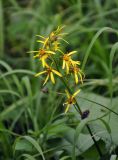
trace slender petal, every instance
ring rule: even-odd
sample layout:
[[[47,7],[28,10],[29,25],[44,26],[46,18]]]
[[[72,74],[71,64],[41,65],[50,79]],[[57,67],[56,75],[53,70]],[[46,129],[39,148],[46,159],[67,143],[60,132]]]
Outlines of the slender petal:
[[[76,91],[72,96],[74,98],[80,91],[80,89]]]
[[[48,71],[43,71],[38,73],[34,76],[36,77],[41,75],[42,74],[46,73]]]
[[[66,107],[65,112],[66,114],[69,109],[70,105],[70,104],[69,103]]]
[[[37,42],[45,44],[44,43],[44,41],[38,40],[37,41]]]
[[[32,57],[36,58],[39,57],[39,54],[38,54]]]
[[[46,84],[49,78],[49,74],[48,74],[43,84],[44,86]]]
[[[57,71],[53,69],[52,72],[53,72],[57,75],[61,77],[62,77],[62,74]]]
[[[67,62],[66,64],[66,71],[68,75],[69,73],[69,66]]]
[[[77,51],[72,51],[68,53],[69,56],[73,54],[77,53]]]
[[[83,83],[83,79],[81,73],[78,72],[78,73],[80,77],[81,83]]]
[[[69,94],[68,90],[65,90],[67,97],[68,98],[70,98],[70,94]]]
[[[42,38],[43,39],[44,39],[46,38],[40,35],[35,35]]]
[[[52,72],[51,71],[50,76],[52,83],[55,83],[55,80]]]
[[[65,60],[63,60],[62,70],[63,69],[65,68]]]
[[[73,74],[75,75],[75,81],[77,85],[78,82],[78,77],[77,73]]]
[[[46,51],[46,53],[56,54],[54,53],[56,52],[50,51]]]
[[[61,36],[69,34],[67,33],[62,33],[58,34],[58,36]]]
[[[29,53],[36,53],[40,51],[28,51],[30,52],[26,52]]]
[[[67,105],[68,103],[68,101],[67,100],[64,104],[63,102],[63,105]]]
[[[44,41],[43,49],[45,47],[49,39],[49,37],[45,39],[47,40]]]
[[[57,38],[60,39],[61,39],[68,44],[69,44],[66,40],[62,38]]]

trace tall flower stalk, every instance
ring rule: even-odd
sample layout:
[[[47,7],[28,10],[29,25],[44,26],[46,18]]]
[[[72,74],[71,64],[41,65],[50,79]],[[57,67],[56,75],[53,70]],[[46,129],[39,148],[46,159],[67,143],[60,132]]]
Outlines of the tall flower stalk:
[[[76,99],[77,94],[79,94],[80,90],[81,89],[79,89],[73,93],[69,85],[70,80],[77,85],[78,83],[82,83],[83,85],[83,80],[85,76],[83,72],[80,67],[81,63],[79,60],[74,60],[73,56],[77,54],[77,51],[63,52],[61,48],[62,44],[62,41],[66,43],[69,43],[62,37],[67,34],[62,32],[64,27],[62,27],[58,26],[57,29],[51,32],[48,37],[40,36],[42,35],[36,35],[40,38],[36,41],[39,43],[41,43],[42,46],[36,51],[31,51],[29,52],[34,54],[34,58],[36,58],[39,60],[39,64],[41,65],[38,65],[43,67],[43,70],[38,72],[35,76],[35,77],[44,75],[45,77],[43,84],[44,85],[48,82],[49,78],[54,85],[56,83],[55,76],[60,78],[61,81],[64,85],[67,98],[64,104],[65,108],[65,114],[68,113],[71,106],[74,106],[77,111],[81,116],[82,118],[82,114],[83,114],[79,105]],[[88,123],[86,126],[93,140],[100,157],[102,157],[102,153],[96,140],[95,139],[90,127]],[[66,79],[68,76],[68,85]],[[69,79],[74,76],[72,79],[73,80]]]

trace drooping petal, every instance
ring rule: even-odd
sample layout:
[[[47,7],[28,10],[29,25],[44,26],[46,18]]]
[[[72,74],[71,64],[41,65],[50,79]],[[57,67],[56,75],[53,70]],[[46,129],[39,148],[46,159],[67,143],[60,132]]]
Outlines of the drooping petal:
[[[44,86],[46,84],[49,78],[49,74],[48,74],[43,84]]]
[[[46,73],[48,71],[43,71],[38,73],[34,76],[36,77],[41,75],[42,74]]]
[[[57,51],[58,51],[63,54],[64,54],[62,50],[61,52],[61,49],[57,49]]]
[[[52,68],[52,72],[53,72],[57,75],[61,77],[62,77],[62,74],[57,71],[53,69]]]
[[[70,105],[69,103],[66,107],[65,112],[66,114],[68,112]]]
[[[81,73],[79,71],[78,74],[79,74],[81,83],[83,83],[83,79]]]
[[[50,76],[52,83],[55,83],[55,81],[53,73],[51,71]]]
[[[42,61],[42,65],[44,69],[46,63],[44,58],[40,58],[40,60]]]
[[[68,98],[70,98],[70,92],[69,94],[68,90],[65,90],[67,97]]]
[[[69,63],[66,62],[66,73],[69,74]]]
[[[60,39],[67,43],[68,44],[69,44],[66,40],[62,38],[57,38]]]
[[[63,69],[65,68],[65,60],[63,60],[62,70]]]
[[[72,96],[73,99],[80,91],[80,89],[78,89]]]
[[[78,77],[77,73],[74,73],[76,85],[78,82]]]

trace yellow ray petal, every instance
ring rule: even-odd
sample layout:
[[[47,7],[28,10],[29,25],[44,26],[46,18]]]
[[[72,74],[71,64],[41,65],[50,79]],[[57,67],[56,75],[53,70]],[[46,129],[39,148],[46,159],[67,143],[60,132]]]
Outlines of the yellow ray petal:
[[[63,102],[63,105],[67,105],[68,103],[68,101],[67,100],[64,104]]]
[[[40,35],[35,35],[43,39],[44,39],[46,38]]]
[[[57,35],[59,36],[68,35],[68,33],[61,33],[59,34]]]
[[[62,70],[63,69],[65,68],[65,60],[63,60]]]
[[[66,63],[66,73],[69,74],[69,65],[70,64]]]
[[[76,64],[80,65],[82,63],[80,61],[76,61],[75,60]]]
[[[43,71],[38,73],[34,76],[36,77],[41,75],[42,74],[46,73],[48,71]]]
[[[79,73],[81,83],[83,83],[83,79],[81,73],[78,72],[78,75]]]
[[[48,74],[43,84],[44,86],[46,84],[49,78],[49,76]]]
[[[69,94],[68,90],[65,90],[67,97],[68,98],[70,98],[70,92]]]
[[[65,54],[59,49],[56,50],[58,51],[63,54]]]
[[[65,112],[66,114],[68,112],[70,105],[69,103],[66,107]]]
[[[69,44],[66,40],[62,38],[57,38],[60,39],[67,43],[68,44]]]
[[[55,52],[51,51],[46,51],[46,53],[57,54]]]
[[[26,52],[29,53],[36,53],[40,51],[28,51],[30,52]]]
[[[49,37],[45,39],[47,40],[44,41],[43,49],[47,43],[49,39]]]
[[[62,77],[62,74],[57,71],[53,69],[52,68],[52,72],[53,72],[57,75],[61,77]]]
[[[68,53],[69,56],[73,54],[77,53],[77,51],[72,51]]]
[[[44,45],[44,41],[38,40],[35,42],[43,43]]]
[[[36,58],[39,57],[39,54],[38,54],[32,57]]]
[[[52,83],[55,83],[55,81],[53,73],[51,71],[50,76]]]
[[[77,73],[73,74],[75,75],[75,81],[77,85],[78,82],[78,77]]]
[[[73,99],[80,91],[80,89],[79,89],[72,95]]]

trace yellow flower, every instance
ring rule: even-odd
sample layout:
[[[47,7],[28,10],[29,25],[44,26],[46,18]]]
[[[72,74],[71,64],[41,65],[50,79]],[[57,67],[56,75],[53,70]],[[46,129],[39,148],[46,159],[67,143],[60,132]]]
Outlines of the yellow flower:
[[[74,66],[73,65],[71,69],[70,69],[72,74],[74,74],[75,80],[76,85],[79,81],[78,75],[80,78],[81,83],[83,83],[83,77],[85,77],[85,76],[81,69],[75,65]]]
[[[36,74],[35,77],[39,76],[43,74],[46,74],[47,76],[43,84],[44,86],[50,77],[51,80],[53,84],[54,83],[55,83],[54,75],[52,74],[55,74],[59,76],[60,77],[62,77],[62,74],[57,71],[51,67],[46,64],[46,70],[43,71]]]
[[[68,109],[69,111],[70,106],[76,103],[75,97],[80,91],[80,89],[78,90],[72,95],[66,90],[65,90],[67,98],[68,98],[64,104],[64,105],[68,105],[66,107],[65,113],[67,113]]]
[[[56,51],[62,52],[60,49],[59,45],[61,44],[57,41],[56,41],[52,43],[52,47],[51,50]]]
[[[45,67],[46,63],[46,59],[52,55],[56,54],[55,53],[55,52],[43,49],[38,50],[40,51],[29,51],[32,53],[38,53],[33,57],[35,58],[39,58],[42,62],[43,67]]]
[[[76,61],[72,60],[71,55],[75,54],[77,51],[74,51],[70,52],[66,54],[64,54],[62,58],[63,60],[63,62],[62,69],[66,68],[67,75],[69,72],[69,70],[72,64],[72,66],[76,65],[80,65],[80,61]]]
[[[60,39],[66,42],[67,44],[68,42],[64,39],[62,38],[63,36],[67,34],[68,33],[61,33],[63,28],[64,28],[64,26],[60,27],[59,25],[56,30],[50,33],[49,38],[49,39],[51,42],[52,43],[58,40],[59,39]]]
[[[46,38],[40,35],[35,35],[37,36],[41,38],[42,38],[42,40],[38,40],[36,41],[43,44],[43,45],[42,49],[43,48],[49,49],[49,45],[50,41],[49,43],[49,37]]]

